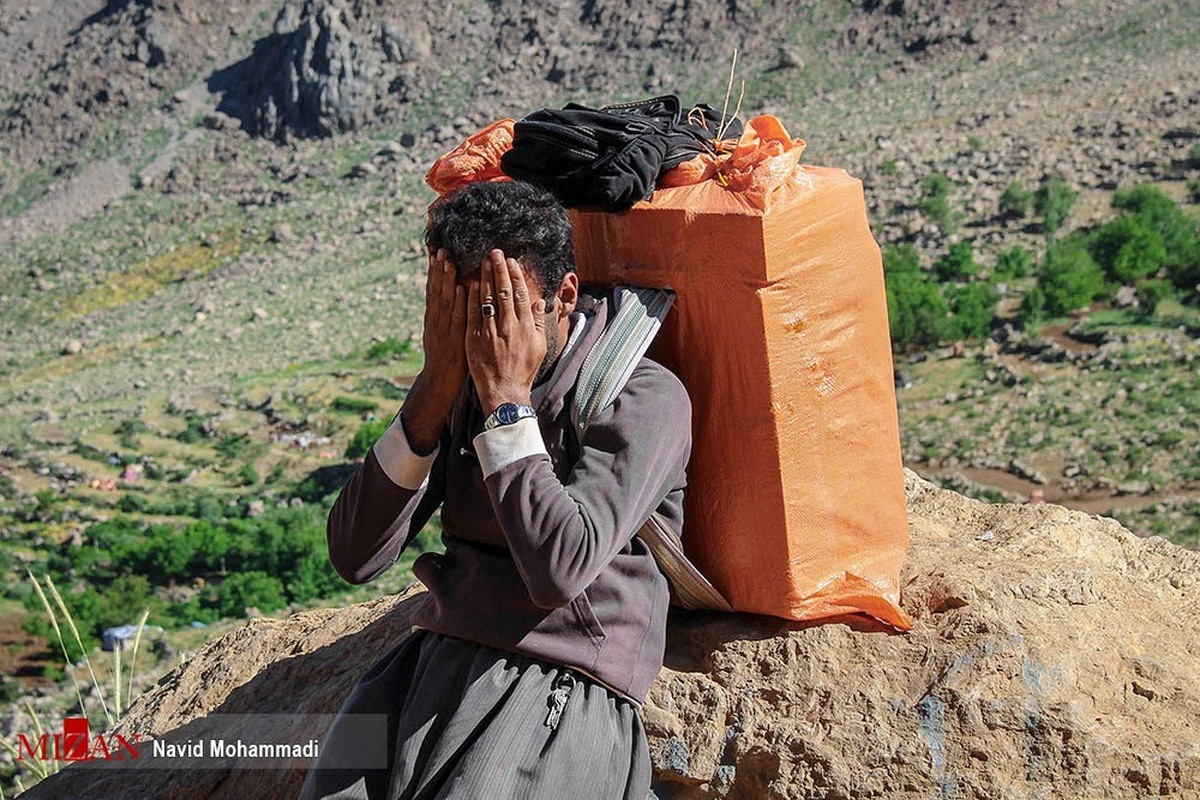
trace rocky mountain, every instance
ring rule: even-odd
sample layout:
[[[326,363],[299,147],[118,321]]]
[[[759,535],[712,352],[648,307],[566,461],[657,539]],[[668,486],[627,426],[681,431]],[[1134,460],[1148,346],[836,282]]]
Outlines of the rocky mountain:
[[[1192,634],[1200,618],[1200,556],[1159,539],[1141,540],[1112,521],[1048,505],[987,505],[935,488],[910,472],[906,481],[913,543],[902,579],[904,608],[916,622],[909,634],[890,633],[855,617],[820,625],[801,625],[749,615],[677,613],[670,622],[667,660],[644,711],[655,765],[655,792],[659,798],[760,800],[811,797],[990,800],[997,797],[1073,798],[1196,797],[1200,790],[1200,645]],[[416,586],[405,594],[343,609],[307,612],[285,620],[255,620],[209,645],[142,697],[117,729],[174,741],[187,740],[204,714],[330,714],[364,670],[408,631],[411,613],[424,596]],[[293,770],[95,771],[70,767],[24,794],[31,800],[144,796],[182,798],[291,796],[303,779],[304,764]]]

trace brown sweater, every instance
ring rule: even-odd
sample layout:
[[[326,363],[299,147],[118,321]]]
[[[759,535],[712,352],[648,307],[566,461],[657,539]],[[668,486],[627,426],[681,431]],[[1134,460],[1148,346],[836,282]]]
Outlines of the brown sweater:
[[[683,386],[668,370],[644,358],[612,405],[596,416],[580,444],[571,429],[571,400],[581,364],[603,328],[608,309],[602,300],[590,315],[580,314],[570,343],[549,378],[533,390],[538,417],[482,433],[483,417],[469,385],[434,454],[422,458],[411,452],[398,417],[340,493],[330,513],[327,531],[331,561],[341,576],[353,583],[366,583],[388,568],[440,505],[445,554],[422,554],[413,569],[430,596],[414,620],[423,628],[576,668],[640,703],[662,665],[669,589],[648,550],[634,534],[655,508],[679,531],[682,521],[682,498],[691,439],[690,404]]]

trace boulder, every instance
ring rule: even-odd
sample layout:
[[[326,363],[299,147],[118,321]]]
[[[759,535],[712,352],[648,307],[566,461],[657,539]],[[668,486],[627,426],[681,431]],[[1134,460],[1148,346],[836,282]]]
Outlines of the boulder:
[[[666,664],[645,706],[658,798],[714,798],[1059,798],[1196,797],[1200,791],[1200,638],[1200,555],[1156,538],[1141,540],[1112,520],[1045,504],[990,505],[933,487],[909,471],[906,486],[913,542],[903,577],[903,604],[916,626],[903,635],[858,617],[807,625],[741,614],[675,613],[670,622]],[[257,619],[207,645],[138,700],[119,725],[124,732],[182,737],[188,724],[209,713],[332,713],[364,671],[405,633],[423,592],[417,588],[343,609],[317,609],[283,620]],[[71,766],[27,792],[29,800],[136,796],[174,798],[295,796],[304,770],[96,771]]]

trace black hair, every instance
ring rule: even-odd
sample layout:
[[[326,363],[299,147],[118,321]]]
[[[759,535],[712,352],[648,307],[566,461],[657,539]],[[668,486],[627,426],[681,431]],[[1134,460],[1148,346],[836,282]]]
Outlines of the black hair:
[[[518,181],[473,183],[448,193],[431,206],[425,233],[425,244],[431,254],[444,247],[461,276],[474,274],[491,249],[498,248],[536,275],[544,287],[544,297],[549,307],[565,275],[575,270],[571,229],[566,210],[553,194],[532,184]]]

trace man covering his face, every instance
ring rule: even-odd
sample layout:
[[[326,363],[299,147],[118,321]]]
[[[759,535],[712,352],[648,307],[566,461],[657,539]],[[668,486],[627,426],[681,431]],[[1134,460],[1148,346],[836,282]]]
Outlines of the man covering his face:
[[[582,293],[573,267],[570,224],[555,197],[526,183],[473,184],[448,195],[432,206],[425,238],[429,253],[424,338],[425,364],[397,416],[335,501],[327,525],[331,562],[351,583],[369,582],[390,566],[435,511],[441,509],[445,553],[420,555],[412,569],[429,590],[413,631],[367,672],[343,705],[305,782],[305,798],[646,798],[652,771],[639,707],[662,664],[668,588],[649,551],[635,534],[654,510],[680,530],[685,470],[691,442],[690,403],[680,382],[652,360],[642,358],[613,404],[598,414],[579,438],[570,405],[580,368],[610,318],[607,299]],[[347,768],[353,737],[338,734],[355,713],[383,713],[389,714],[388,766],[374,770]]]

